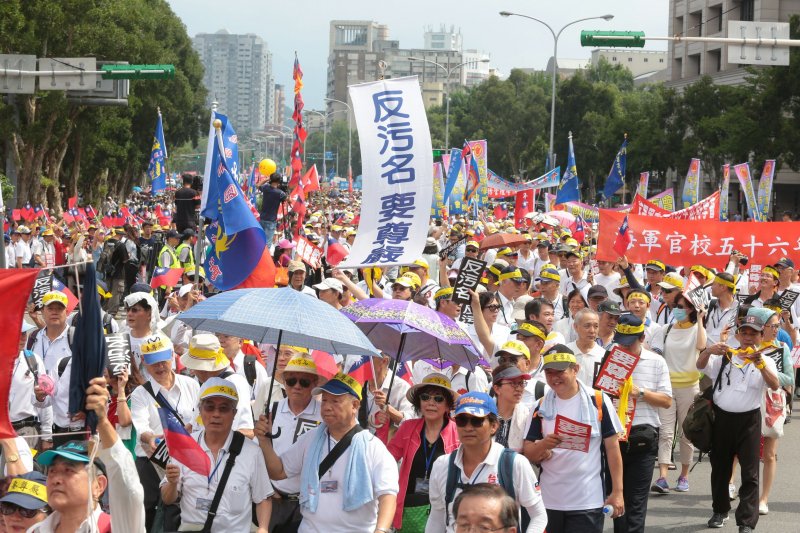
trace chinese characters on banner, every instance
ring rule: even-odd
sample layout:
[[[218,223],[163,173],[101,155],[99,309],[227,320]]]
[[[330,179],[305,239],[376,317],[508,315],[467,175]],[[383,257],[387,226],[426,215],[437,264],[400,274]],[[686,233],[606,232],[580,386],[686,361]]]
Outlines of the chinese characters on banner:
[[[757,199],[752,180],[748,163],[743,163],[734,166],[734,171],[741,186],[744,193],[750,219],[754,221],[763,221],[762,215],[758,207]]]
[[[445,218],[447,210],[445,208],[443,199],[444,193],[444,186],[443,167],[441,162],[435,162],[433,169],[433,196],[431,208],[431,216],[435,218]]]
[[[433,190],[433,161],[430,134],[418,78],[411,76],[349,86],[360,142],[364,180],[361,216],[358,233],[347,261],[339,267],[350,268],[365,265],[387,265],[409,264],[421,255],[427,236]]]
[[[631,205],[630,213],[667,218],[689,220],[715,220],[719,219],[720,209],[720,191],[717,191],[699,202],[684,209],[673,212],[664,209],[652,202],[637,195]]]
[[[669,264],[687,266],[699,263],[714,267],[720,267],[726,264],[732,250],[738,250],[748,256],[752,265],[774,264],[780,257],[796,255],[800,250],[800,224],[789,222],[772,222],[766,223],[705,221],[700,225],[690,220],[676,220],[630,214],[628,218],[632,241],[626,255],[631,263],[643,263],[651,259],[657,259]],[[597,250],[597,260],[613,261],[617,259],[612,250],[613,240],[626,214],[601,209]]]
[[[488,200],[488,185],[487,181],[488,175],[488,169],[487,165],[488,159],[488,145],[486,140],[469,141],[472,156],[477,163],[479,178],[479,182],[477,196],[477,201],[479,206],[487,205]]]
[[[684,209],[694,204],[696,204],[699,198],[699,188],[701,181],[700,159],[695,158],[691,160],[690,166],[685,179],[682,199]]]
[[[323,254],[323,250],[312,243],[303,236],[298,236],[296,251],[298,257],[312,268],[317,269],[321,267],[321,259]]]
[[[673,211],[675,203],[674,198],[674,193],[672,188],[669,188],[664,191],[650,198],[649,197],[649,201],[661,208],[669,211]]]
[[[459,303],[469,304],[472,300],[468,290],[474,290],[479,283],[487,263],[477,259],[464,257],[456,279],[452,300]]]
[[[638,355],[631,354],[623,350],[618,346],[614,346],[602,365],[595,379],[594,388],[604,391],[613,396],[618,396],[623,384],[631,375],[639,359]]]
[[[591,426],[587,424],[581,423],[560,415],[556,415],[554,433],[561,438],[561,442],[555,447],[559,448],[587,453],[589,449],[591,434]]]
[[[621,421],[623,425],[624,429],[619,435],[619,442],[627,442],[634,418],[637,399],[634,397],[629,397],[628,402],[626,406],[625,419]],[[616,411],[619,412],[619,406],[620,398],[612,398],[612,403]]]

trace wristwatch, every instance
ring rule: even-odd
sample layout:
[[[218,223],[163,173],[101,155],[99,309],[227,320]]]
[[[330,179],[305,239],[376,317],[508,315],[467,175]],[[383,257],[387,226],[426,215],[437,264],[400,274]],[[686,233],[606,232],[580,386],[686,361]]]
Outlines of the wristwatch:
[[[639,391],[638,398],[639,400],[643,400],[646,392],[646,389],[644,388],[640,388]]]
[[[10,454],[5,457],[5,459],[6,463],[11,464],[15,463],[19,460],[19,456],[15,454]]]

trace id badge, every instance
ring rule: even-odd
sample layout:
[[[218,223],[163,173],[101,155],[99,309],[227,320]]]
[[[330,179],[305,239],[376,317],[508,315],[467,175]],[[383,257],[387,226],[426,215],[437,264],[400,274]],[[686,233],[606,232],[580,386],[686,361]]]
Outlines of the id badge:
[[[208,511],[210,508],[213,500],[201,498],[197,498],[196,503],[196,510],[203,511]]]
[[[415,491],[416,493],[427,494],[429,493],[429,480],[425,478],[416,478]]]
[[[320,481],[320,487],[321,493],[336,493],[338,490],[338,480],[328,480],[326,481]]]
[[[734,386],[734,390],[738,392],[743,392],[747,390],[747,375],[745,374],[742,378],[742,379],[737,380]]]

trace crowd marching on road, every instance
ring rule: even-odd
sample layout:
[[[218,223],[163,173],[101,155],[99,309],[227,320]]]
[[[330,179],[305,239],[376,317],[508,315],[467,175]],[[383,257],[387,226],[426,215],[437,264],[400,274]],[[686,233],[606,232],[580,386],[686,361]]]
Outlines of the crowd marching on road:
[[[421,321],[453,325],[464,338],[471,360],[449,360],[431,345],[407,360],[398,353],[325,353],[313,343],[281,344],[189,323],[195,310],[224,297],[203,269],[211,245],[196,221],[199,196],[188,177],[173,201],[136,194],[123,205],[126,214],[117,226],[120,207],[110,199],[100,219],[12,221],[6,240],[8,269],[41,269],[25,315],[11,379],[7,413],[14,432],[0,439],[5,480],[0,497],[0,531],[63,532],[418,532],[599,532],[612,524],[616,533],[646,532],[650,500],[710,485],[712,500],[707,527],[722,528],[733,516],[740,532],[753,531],[769,514],[770,492],[778,476],[777,451],[794,397],[799,301],[783,297],[800,291],[794,259],[788,254],[763,267],[751,291],[743,254],[733,250],[721,263],[674,267],[655,258],[635,264],[622,254],[617,261],[596,261],[599,235],[591,223],[579,236],[559,224],[533,223],[523,228],[481,212],[476,219],[431,220],[424,252],[411,264],[386,268],[339,268],[328,250],[315,269],[298,243],[350,251],[357,232],[360,197],[313,196],[294,236],[281,205],[288,201],[279,173],[262,181],[261,219],[275,270],[275,291],[289,291],[311,310],[316,304],[345,317],[357,304],[398,305]],[[101,302],[101,326],[107,342],[123,337],[127,355],[122,362],[109,356],[104,376],[89,381],[79,410],[72,404],[81,325],[79,300],[96,289]],[[485,261],[475,285],[465,292],[454,290],[471,261]],[[708,453],[711,479],[690,474],[694,462]],[[703,401],[714,420],[709,426],[698,423]],[[86,435],[89,417],[98,436]]]

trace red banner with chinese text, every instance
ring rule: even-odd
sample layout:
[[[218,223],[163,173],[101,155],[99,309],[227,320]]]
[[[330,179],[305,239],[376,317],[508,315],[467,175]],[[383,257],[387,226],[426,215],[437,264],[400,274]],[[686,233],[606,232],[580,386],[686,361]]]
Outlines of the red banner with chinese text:
[[[720,191],[716,192],[694,204],[684,209],[672,212],[664,209],[652,202],[636,194],[629,213],[668,218],[690,220],[719,220],[720,208]]]
[[[701,264],[712,267],[723,268],[733,250],[737,250],[748,256],[752,264],[772,264],[782,257],[797,255],[800,250],[800,224],[792,222],[723,222],[715,220],[703,220],[701,225],[695,220],[679,220],[628,214],[628,224],[632,241],[626,254],[629,261],[635,263],[643,263],[651,259],[657,259],[674,266]],[[624,213],[600,209],[599,235],[596,260],[614,261],[618,258],[613,250],[614,240],[625,217]]]

